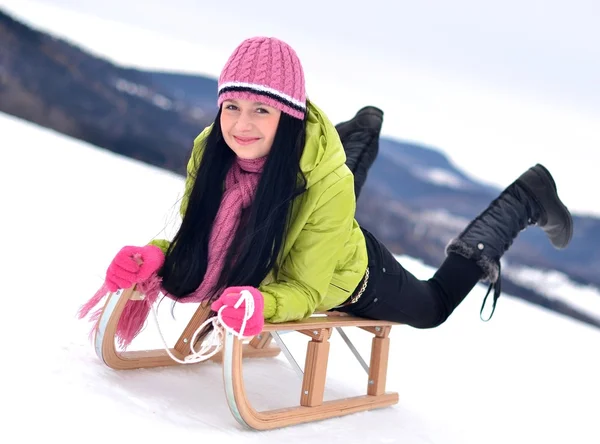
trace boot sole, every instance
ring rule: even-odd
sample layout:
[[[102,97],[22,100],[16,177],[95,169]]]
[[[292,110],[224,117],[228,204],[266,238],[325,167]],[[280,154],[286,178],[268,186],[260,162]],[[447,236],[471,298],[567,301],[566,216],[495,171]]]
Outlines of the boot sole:
[[[337,124],[336,128],[341,138],[347,136],[346,132],[352,132],[353,130],[360,131],[366,128],[372,128],[375,132],[380,132],[383,124],[383,118],[384,114],[382,110],[374,106],[369,105],[362,108],[356,112],[355,116],[351,119]]]
[[[552,190],[552,194],[547,202],[540,202],[541,205],[549,210],[548,212],[558,212],[562,217],[565,222],[564,226],[553,243],[554,246],[559,249],[564,249],[571,241],[573,233],[573,222],[572,217],[568,209],[563,203],[558,196],[556,184],[549,171],[542,164],[537,164],[531,169],[544,184],[548,189]]]

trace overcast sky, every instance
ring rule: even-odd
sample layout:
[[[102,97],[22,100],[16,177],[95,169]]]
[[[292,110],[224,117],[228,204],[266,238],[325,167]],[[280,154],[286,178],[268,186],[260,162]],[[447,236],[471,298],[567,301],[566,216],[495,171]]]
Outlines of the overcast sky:
[[[600,189],[598,170],[600,137],[600,1],[526,1],[506,0],[493,6],[481,1],[389,1],[373,0],[358,2],[318,1],[288,2],[280,0],[204,2],[191,0],[101,0],[47,0],[39,3],[26,0],[0,0],[1,4],[57,32],[76,38],[118,61],[135,65],[216,75],[230,53],[241,40],[252,35],[272,35],[287,41],[298,51],[306,71],[308,95],[336,120],[346,119],[367,102],[382,107],[386,113],[385,134],[438,147],[471,176],[503,187],[524,169],[540,160],[554,173],[565,200],[575,210],[600,214],[600,200],[585,191]],[[74,11],[107,20],[91,37],[91,24],[76,30],[75,18],[66,11]],[[114,22],[119,22],[131,31],[125,40]]]
[[[221,50],[229,51],[244,38],[253,35],[276,35],[307,52],[309,48],[335,54],[335,49],[343,46],[357,52],[357,58],[367,57],[391,59],[396,66],[409,65],[436,72],[440,75],[474,80],[486,85],[522,90],[559,104],[566,103],[600,112],[600,4],[597,0],[544,1],[508,0],[493,3],[473,0],[435,1],[398,1],[380,0],[346,1],[304,0],[300,2],[276,0],[229,0],[225,1],[165,0],[44,0],[49,3],[140,26],[188,41],[209,42]]]

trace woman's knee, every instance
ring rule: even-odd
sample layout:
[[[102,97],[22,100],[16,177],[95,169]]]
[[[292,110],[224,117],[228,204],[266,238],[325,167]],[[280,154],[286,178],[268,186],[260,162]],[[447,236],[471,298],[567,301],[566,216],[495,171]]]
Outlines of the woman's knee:
[[[403,293],[409,292],[412,294],[404,296],[407,304],[412,305],[410,325],[416,328],[427,329],[438,327],[444,323],[449,317],[452,312],[445,299],[436,285],[429,281],[417,281],[414,285],[403,289]]]

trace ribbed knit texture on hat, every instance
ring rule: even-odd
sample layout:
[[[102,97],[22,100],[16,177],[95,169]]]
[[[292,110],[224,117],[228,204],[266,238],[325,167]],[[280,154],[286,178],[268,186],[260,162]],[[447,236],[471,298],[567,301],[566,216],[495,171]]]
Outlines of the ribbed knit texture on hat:
[[[295,51],[284,42],[275,38],[261,37],[255,37],[243,41],[233,52],[222,70],[218,83],[218,106],[220,107],[223,101],[229,99],[237,99],[258,101],[273,107],[298,119],[303,119],[306,111],[306,103],[305,82],[303,68]]]

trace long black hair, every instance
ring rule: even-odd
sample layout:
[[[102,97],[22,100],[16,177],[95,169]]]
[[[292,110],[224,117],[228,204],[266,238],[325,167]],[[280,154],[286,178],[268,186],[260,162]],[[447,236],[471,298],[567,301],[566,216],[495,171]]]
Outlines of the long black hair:
[[[218,291],[230,286],[258,286],[273,268],[277,270],[279,253],[284,242],[294,199],[306,190],[306,181],[300,169],[300,158],[304,149],[306,122],[282,113],[272,146],[262,171],[253,202],[244,216],[244,223],[236,233],[226,256],[224,265],[218,281],[207,297],[211,300],[218,296]],[[159,273],[162,278],[163,288],[176,298],[183,299],[199,287],[207,270],[209,241],[212,226],[221,202],[225,177],[236,156],[224,140],[220,124],[220,108],[211,129],[206,138],[202,159],[196,174],[182,222],[166,253],[164,263]]]

